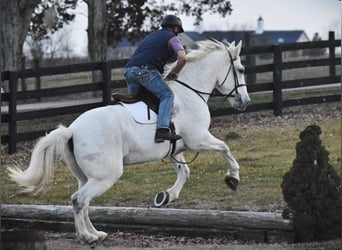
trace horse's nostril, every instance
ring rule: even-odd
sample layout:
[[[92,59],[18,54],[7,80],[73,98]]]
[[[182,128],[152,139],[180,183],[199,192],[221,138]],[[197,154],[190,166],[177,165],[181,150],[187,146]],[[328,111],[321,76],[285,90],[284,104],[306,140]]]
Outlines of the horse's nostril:
[[[245,106],[246,104],[246,106],[250,104],[250,99],[248,95],[244,101],[243,102]]]

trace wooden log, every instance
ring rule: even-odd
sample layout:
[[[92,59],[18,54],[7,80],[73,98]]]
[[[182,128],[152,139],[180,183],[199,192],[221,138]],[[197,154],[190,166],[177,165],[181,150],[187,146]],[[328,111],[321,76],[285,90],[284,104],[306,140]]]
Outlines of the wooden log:
[[[163,226],[168,227],[192,227],[230,230],[233,229],[269,230],[292,231],[291,221],[282,219],[281,215],[277,213],[263,212],[220,211],[216,210],[173,209],[141,208],[117,207],[105,207],[95,206],[90,208],[89,213],[91,220],[97,224],[114,224]],[[42,220],[65,221],[73,221],[73,215],[71,206],[35,205],[2,205],[1,208],[2,219],[11,218],[21,219]]]

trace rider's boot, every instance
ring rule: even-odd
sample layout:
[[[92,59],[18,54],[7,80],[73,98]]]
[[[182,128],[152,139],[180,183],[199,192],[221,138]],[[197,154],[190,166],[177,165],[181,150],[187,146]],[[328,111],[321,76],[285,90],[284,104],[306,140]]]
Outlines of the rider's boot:
[[[168,128],[158,128],[155,135],[155,142],[158,143],[164,142],[165,140],[174,141],[178,140],[182,138],[181,136],[174,133],[173,132],[172,134]]]

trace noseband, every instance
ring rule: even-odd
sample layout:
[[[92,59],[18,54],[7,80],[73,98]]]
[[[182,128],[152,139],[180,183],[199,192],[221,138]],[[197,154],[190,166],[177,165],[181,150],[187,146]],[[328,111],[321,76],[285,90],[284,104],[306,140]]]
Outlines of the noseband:
[[[225,48],[229,56],[230,62],[230,66],[226,74],[224,79],[221,84],[220,84],[217,86],[222,87],[227,79],[232,69],[233,71],[234,83],[234,89],[227,94],[222,96],[225,96],[225,100],[230,97],[236,97],[234,96],[238,95],[238,88],[241,87],[246,86],[246,84],[239,84],[239,83],[235,67],[234,63],[235,62],[233,61],[237,59],[233,59],[231,54],[227,47],[226,45]],[[184,86],[190,89],[200,96],[199,97],[205,102],[207,102],[201,94],[208,95],[212,95],[212,93],[204,92],[197,90],[185,83],[177,79],[175,81]]]

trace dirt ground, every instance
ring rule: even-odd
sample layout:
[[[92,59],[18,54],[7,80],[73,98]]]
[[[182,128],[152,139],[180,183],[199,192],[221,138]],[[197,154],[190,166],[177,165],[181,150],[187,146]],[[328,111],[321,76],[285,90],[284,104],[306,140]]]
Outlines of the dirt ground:
[[[86,249],[107,250],[111,249],[116,250],[137,250],[144,249],[155,250],[159,249],[182,250],[222,250],[220,249],[236,250],[305,250],[321,249],[328,250],[336,250],[341,249],[341,241],[338,240],[332,241],[295,244],[280,243],[272,244],[258,243],[252,242],[248,243],[244,243],[236,241],[227,241],[221,238],[206,238],[198,237],[192,238],[180,236],[181,237],[172,236],[150,235],[145,235],[130,233],[117,232],[115,233],[110,233],[106,240],[96,245],[85,245],[78,242],[73,233],[47,233],[46,238],[47,250],[81,250]]]

